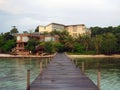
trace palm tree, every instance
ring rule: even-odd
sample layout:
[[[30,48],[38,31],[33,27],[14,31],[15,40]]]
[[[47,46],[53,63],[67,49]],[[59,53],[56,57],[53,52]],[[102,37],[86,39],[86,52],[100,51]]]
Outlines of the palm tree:
[[[91,37],[87,35],[83,35],[81,41],[84,46],[86,50],[87,52],[90,44],[91,38]]]
[[[100,53],[100,49],[102,41],[102,36],[98,35],[97,36],[92,38],[92,41],[94,45],[97,55],[98,54]]]

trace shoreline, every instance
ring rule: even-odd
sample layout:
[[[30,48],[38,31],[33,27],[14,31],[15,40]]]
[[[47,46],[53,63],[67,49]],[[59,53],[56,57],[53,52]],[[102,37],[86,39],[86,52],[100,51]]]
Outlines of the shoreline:
[[[110,55],[102,55],[104,54],[96,55],[71,55],[64,53],[70,58],[120,58],[120,54]],[[4,54],[0,54],[0,58],[46,58],[53,57],[57,54],[55,53],[56,54],[42,56],[38,55],[16,55]]]
[[[38,55],[16,55],[4,54],[0,54],[0,58],[46,58],[53,57],[57,54],[55,53],[56,54],[42,56]]]
[[[102,55],[104,54],[98,55],[71,55],[67,54],[68,57],[73,58],[120,58],[120,55],[115,54],[117,55]]]

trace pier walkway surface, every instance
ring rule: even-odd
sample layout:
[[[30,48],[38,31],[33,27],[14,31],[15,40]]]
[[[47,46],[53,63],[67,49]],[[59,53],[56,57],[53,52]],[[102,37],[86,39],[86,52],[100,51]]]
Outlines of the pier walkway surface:
[[[75,65],[65,54],[61,53],[63,54],[57,54],[48,65],[47,68],[44,69],[40,75],[39,73],[39,76],[32,82],[30,86],[30,90],[97,90],[97,86],[85,75],[84,75],[78,67],[77,69]]]

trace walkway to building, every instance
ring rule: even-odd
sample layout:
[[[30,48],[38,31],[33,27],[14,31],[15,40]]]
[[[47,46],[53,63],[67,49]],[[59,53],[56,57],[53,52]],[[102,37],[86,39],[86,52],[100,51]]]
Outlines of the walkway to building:
[[[97,86],[85,75],[83,74],[79,68],[76,68],[75,64],[64,54],[57,54],[53,59],[48,65],[46,69],[43,70],[41,74],[39,74],[39,76],[34,80],[30,86],[30,90],[97,90]]]

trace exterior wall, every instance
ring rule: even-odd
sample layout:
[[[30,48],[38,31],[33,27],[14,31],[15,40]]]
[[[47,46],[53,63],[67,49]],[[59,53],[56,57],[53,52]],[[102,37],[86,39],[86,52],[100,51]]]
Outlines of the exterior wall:
[[[17,41],[16,50],[16,54],[24,55],[29,54],[29,52],[25,50],[25,46],[27,43],[29,39],[29,34],[19,34],[15,37],[17,37]]]
[[[64,30],[65,29],[64,25],[54,24],[52,24],[52,30]]]
[[[65,29],[64,25],[60,24],[52,23],[46,26],[39,26],[39,32],[41,33],[46,32],[50,32],[54,30],[64,30]]]
[[[52,23],[46,26],[39,26],[39,31],[40,33],[45,32],[50,32],[54,30],[67,30],[71,36],[76,37],[80,34],[83,35],[81,34],[87,33],[87,32],[86,28],[84,24],[70,25],[66,25],[66,26],[62,24]]]
[[[32,38],[36,38],[40,41],[44,41],[42,42],[46,41],[44,42],[51,41],[58,42],[59,38],[59,36],[57,35],[52,36],[50,35],[41,35],[37,34],[39,35],[33,34],[17,34],[16,36],[17,40],[17,44],[15,50],[16,48],[16,54],[24,54],[22,55],[30,54],[28,53],[30,52],[25,50],[25,46],[26,46],[28,41],[30,37]]]
[[[38,28],[40,33],[42,33],[46,31],[44,26],[39,26]]]
[[[44,31],[51,32],[52,30],[52,24],[50,24],[46,26],[46,30]]]
[[[69,25],[71,26],[66,26],[65,30],[67,30],[71,36],[76,37],[80,34],[82,35],[82,34],[86,33],[85,26],[83,25]]]
[[[19,34],[21,35],[17,35],[17,42],[28,42],[29,39],[28,34]]]

